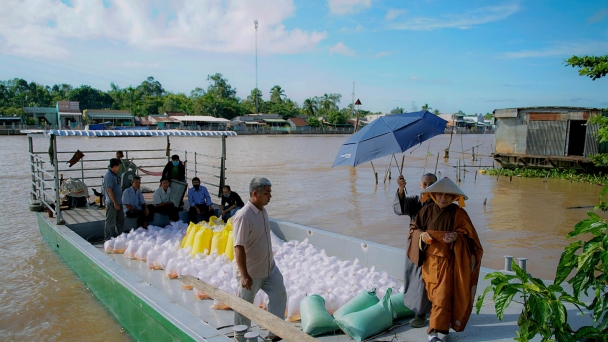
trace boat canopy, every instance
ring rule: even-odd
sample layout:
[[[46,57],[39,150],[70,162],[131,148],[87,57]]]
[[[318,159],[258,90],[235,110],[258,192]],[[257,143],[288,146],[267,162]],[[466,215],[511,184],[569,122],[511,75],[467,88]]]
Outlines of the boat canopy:
[[[138,136],[186,136],[197,137],[230,136],[235,136],[238,134],[233,131],[198,131],[176,130],[45,130],[47,131],[39,130],[40,131],[31,130],[26,133],[42,133],[47,136],[53,135],[58,136],[76,136],[99,137],[110,137],[115,136],[119,137]]]

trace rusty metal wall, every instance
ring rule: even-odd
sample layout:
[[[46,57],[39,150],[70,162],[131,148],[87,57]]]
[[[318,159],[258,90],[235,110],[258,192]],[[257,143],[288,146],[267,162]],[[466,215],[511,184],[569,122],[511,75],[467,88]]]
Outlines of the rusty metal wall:
[[[529,121],[527,135],[527,139],[526,154],[533,155],[561,156],[565,155],[566,138],[567,134],[568,121]]]
[[[597,154],[599,145],[596,139],[596,135],[598,130],[598,125],[594,124],[588,123],[585,137],[585,141],[584,156],[587,157],[590,155]]]

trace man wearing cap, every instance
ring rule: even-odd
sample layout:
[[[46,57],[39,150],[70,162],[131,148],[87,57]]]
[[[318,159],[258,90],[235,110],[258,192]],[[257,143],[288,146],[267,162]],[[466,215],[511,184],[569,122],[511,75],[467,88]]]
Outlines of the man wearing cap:
[[[405,282],[404,287],[404,305],[415,312],[415,317],[410,323],[412,327],[417,328],[423,327],[426,323],[426,315],[430,312],[432,304],[428,299],[426,289],[422,277],[422,268],[415,264],[406,256],[405,260],[404,277]],[[429,198],[426,202],[422,202],[419,195],[409,196],[405,196],[405,188],[406,182],[404,177],[400,175],[397,180],[398,188],[394,202],[394,212],[398,215],[408,215],[410,218],[410,222],[414,221],[417,214],[423,206],[433,202]],[[435,175],[431,173],[427,173],[421,177],[420,188],[423,190],[435,183],[437,179]]]
[[[418,242],[420,249],[425,251],[422,273],[429,299],[432,303],[428,334],[428,342],[442,342],[437,333],[448,334],[450,327],[457,332],[464,330],[472,311],[474,298],[478,280],[483,250],[476,231],[467,213],[462,208],[467,197],[453,181],[446,177],[422,191],[422,202],[426,201],[430,197],[434,203],[425,206],[420,210],[411,225],[409,237],[412,242]],[[458,201],[458,205],[452,202]]]
[[[122,233],[124,224],[124,213],[122,209],[122,191],[117,173],[120,169],[121,161],[116,158],[112,158],[109,163],[108,170],[103,180],[106,211],[106,217],[104,229],[104,239],[106,240],[112,237],[116,237]]]

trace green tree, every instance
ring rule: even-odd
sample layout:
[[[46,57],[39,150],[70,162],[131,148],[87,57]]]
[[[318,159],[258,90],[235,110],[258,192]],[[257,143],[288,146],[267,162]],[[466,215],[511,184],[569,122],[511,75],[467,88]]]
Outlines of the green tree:
[[[429,103],[425,103],[422,107],[422,110],[430,111],[432,108],[427,104]]]
[[[604,77],[608,74],[608,55],[603,56],[573,56],[564,62],[569,66],[581,68],[578,75],[590,77],[593,80]],[[597,115],[590,119],[591,123],[598,125],[598,130],[596,136],[597,141],[600,143],[608,142],[608,117]],[[603,153],[599,153],[588,157],[596,166],[604,167],[608,167],[608,154]]]
[[[484,116],[484,120],[490,120],[495,116],[491,113],[486,113]]]
[[[390,114],[400,114],[404,113],[404,109],[400,107],[396,107],[390,111]]]
[[[274,104],[278,103],[282,103],[285,96],[285,92],[279,85],[275,85],[272,89],[271,87],[270,96],[270,101]]]
[[[309,117],[307,120],[307,125],[311,127],[320,127],[321,125],[320,121],[315,117]]]
[[[332,110],[328,115],[327,121],[330,123],[335,124],[345,124],[346,122],[346,118],[342,112],[336,110]]]
[[[303,103],[303,110],[306,115],[310,117],[312,117],[316,115],[318,111],[318,106],[314,98],[307,98]]]
[[[438,115],[440,114],[440,111],[437,109],[436,108],[433,112],[433,114]]]
[[[80,87],[72,89],[68,94],[69,99],[73,101],[79,101],[81,111],[85,109],[108,109],[112,107],[113,101],[112,97],[106,93],[100,90],[93,88],[88,85],[81,85]]]
[[[579,67],[579,75],[589,77],[593,80],[595,80],[605,76],[608,74],[608,54],[603,56],[573,56],[565,61],[566,66],[571,66],[575,68]]]

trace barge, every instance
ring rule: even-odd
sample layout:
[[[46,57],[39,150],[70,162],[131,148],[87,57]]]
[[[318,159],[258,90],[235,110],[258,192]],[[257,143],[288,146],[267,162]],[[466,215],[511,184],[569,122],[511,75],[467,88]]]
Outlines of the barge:
[[[48,133],[43,137],[50,137],[54,171],[47,170],[50,165],[47,152],[34,152],[32,138],[37,133],[30,133],[30,153],[32,160],[32,197],[47,206],[47,213],[41,212],[36,213],[41,236],[48,245],[82,281],[87,288],[106,310],[124,329],[131,338],[138,341],[232,341],[233,311],[211,309],[212,300],[194,300],[191,291],[184,291],[180,279],[169,279],[164,272],[151,271],[144,262],[129,259],[120,254],[105,254],[102,242],[105,213],[94,205],[62,211],[59,195],[59,173],[56,146],[56,133]],[[361,266],[372,267],[398,279],[403,279],[405,255],[404,250],[329,232],[285,221],[271,219],[270,226],[276,236],[285,241],[302,241],[306,239],[317,248],[324,249],[328,256],[335,256],[343,260],[358,259]],[[512,341],[517,334],[517,319],[522,308],[514,302],[506,311],[504,321],[498,321],[494,311],[494,304],[488,295],[479,315],[473,313],[464,332],[450,334],[446,341]],[[394,322],[390,330],[368,340],[373,341],[427,341],[426,328],[412,328],[409,324],[409,319]],[[590,321],[588,316],[582,317],[575,307],[568,307],[569,322],[574,329]],[[315,338],[321,341],[353,341],[345,334],[331,334]],[[482,278],[493,270],[482,268],[478,288],[479,294],[490,284]],[[278,327],[301,332],[299,323],[283,322],[286,327]],[[254,324],[252,329],[260,331],[268,329],[274,332],[277,327],[265,327]],[[300,341],[297,339],[285,339],[289,341]]]

